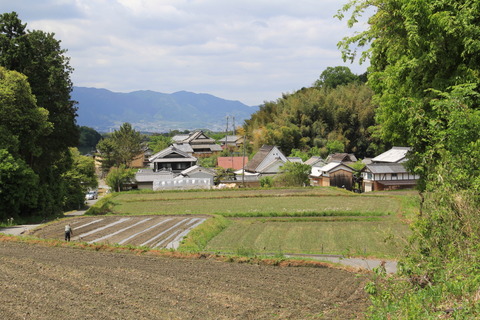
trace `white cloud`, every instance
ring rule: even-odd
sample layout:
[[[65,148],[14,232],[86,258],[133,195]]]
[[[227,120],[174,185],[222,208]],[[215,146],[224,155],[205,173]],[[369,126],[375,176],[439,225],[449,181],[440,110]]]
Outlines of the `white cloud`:
[[[4,12],[16,11],[30,29],[38,29],[54,33],[68,51],[75,72],[72,78],[75,85],[102,87],[116,91],[130,91],[144,89],[166,92],[185,90],[210,93],[228,99],[238,100],[251,105],[279,98],[283,92],[291,92],[312,84],[327,66],[345,65],[335,44],[342,38],[353,33],[346,26],[346,22],[332,18],[342,4],[336,0],[228,0],[97,0],[93,1],[81,0],[28,0],[10,1],[0,0]],[[366,66],[349,65],[354,72],[365,72]]]

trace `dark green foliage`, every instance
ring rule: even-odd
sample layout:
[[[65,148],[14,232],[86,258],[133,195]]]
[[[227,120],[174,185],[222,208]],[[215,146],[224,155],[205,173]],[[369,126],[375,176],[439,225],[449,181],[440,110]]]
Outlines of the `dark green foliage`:
[[[23,216],[31,211],[36,207],[39,195],[38,190],[38,177],[28,165],[22,159],[15,159],[6,149],[0,149],[0,221],[4,221],[10,218],[16,219]]]
[[[83,126],[81,126],[80,128],[79,126],[80,136],[78,149],[82,152],[80,153],[91,153],[95,152],[96,147],[98,143],[102,138],[102,135],[94,129],[89,127]]]
[[[70,155],[73,161],[73,167],[63,175],[65,182],[66,190],[66,194],[64,207],[66,210],[77,209],[81,208],[85,201],[85,195],[88,190],[97,188],[98,184],[93,157],[82,156],[76,148],[70,148]]]
[[[72,87],[70,76],[73,70],[69,64],[69,58],[65,56],[66,51],[60,47],[60,42],[54,38],[54,34],[33,30],[26,31],[26,24],[22,24],[15,12],[0,15],[0,65],[8,69],[17,71],[27,76],[31,91],[35,97],[37,106],[47,111],[42,111],[49,124],[41,130],[37,127],[28,127],[32,115],[26,114],[24,119],[18,118],[19,122],[13,121],[8,129],[8,135],[3,139],[11,144],[9,148],[17,144],[19,156],[28,164],[39,177],[39,200],[37,206],[27,214],[45,216],[51,216],[61,212],[66,191],[62,175],[70,169],[72,164],[68,155],[68,147],[73,147],[78,145],[79,132],[75,123],[76,109],[70,98]],[[15,135],[12,131],[17,131],[19,124],[23,140],[15,140]],[[9,104],[3,104],[1,108],[7,108]]]
[[[310,149],[316,148],[315,153],[326,157],[330,151],[341,151],[353,153],[360,157],[373,156],[375,151],[370,146],[375,140],[371,135],[369,128],[374,125],[374,107],[371,101],[372,91],[364,84],[353,83],[335,88],[305,88],[290,95],[286,95],[275,102],[268,102],[261,106],[259,111],[252,115],[251,119],[245,121],[245,129],[256,150],[263,144],[278,145],[284,153],[289,154],[293,148],[308,153]]]

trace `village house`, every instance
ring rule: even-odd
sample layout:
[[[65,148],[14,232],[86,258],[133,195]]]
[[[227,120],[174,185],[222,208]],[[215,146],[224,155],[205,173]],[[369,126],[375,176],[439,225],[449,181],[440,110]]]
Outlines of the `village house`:
[[[191,134],[187,135],[176,135],[172,138],[173,146],[177,149],[182,151],[194,157],[207,157],[211,155],[222,151],[222,147],[214,142],[215,140],[209,137],[202,131],[196,131]]]
[[[420,176],[408,172],[404,165],[407,160],[407,154],[410,148],[406,147],[394,147],[389,150],[372,159],[372,163],[366,165],[362,171],[362,177],[363,179],[362,188],[364,192],[388,190],[393,190],[409,188],[414,188]]]
[[[246,165],[249,161],[248,157],[243,157],[231,156],[229,157],[218,157],[217,160],[217,166],[224,169],[229,169],[238,170],[242,169],[244,165]]]
[[[178,173],[195,165],[198,159],[178,149],[174,146],[171,146],[155,154],[149,158],[149,164],[151,169],[155,172],[163,170],[171,171],[174,173]]]
[[[329,186],[333,186],[349,190],[353,190],[353,177],[354,169],[344,163],[338,162],[331,162],[321,167],[312,167],[312,170],[309,176],[310,180],[310,184],[313,186],[321,186],[325,187]]]

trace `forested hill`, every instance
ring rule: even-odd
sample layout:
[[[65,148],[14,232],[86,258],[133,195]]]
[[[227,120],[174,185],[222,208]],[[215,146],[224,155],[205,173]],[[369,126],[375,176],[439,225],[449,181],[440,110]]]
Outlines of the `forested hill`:
[[[356,81],[333,87],[323,84],[309,88],[304,88],[292,94],[285,95],[276,101],[263,104],[260,108],[247,122],[246,129],[256,148],[264,144],[278,145],[284,153],[290,154],[293,149],[324,156],[334,152],[344,152],[353,153],[360,158],[373,156],[383,148],[380,142],[372,138],[371,127],[375,124],[374,119],[375,109],[371,99],[373,93],[362,81]]]
[[[77,124],[94,128],[98,131],[108,131],[112,128],[116,129],[124,122],[130,122],[137,130],[144,131],[160,132],[176,129],[182,130],[187,129],[205,128],[215,130],[225,130],[226,115],[235,117],[235,122],[238,126],[259,108],[250,107],[238,101],[225,100],[208,94],[200,94],[183,91],[170,94],[151,91],[137,91],[129,93],[119,93],[103,89],[80,87],[74,87],[72,94],[72,99],[78,102],[78,113]]]

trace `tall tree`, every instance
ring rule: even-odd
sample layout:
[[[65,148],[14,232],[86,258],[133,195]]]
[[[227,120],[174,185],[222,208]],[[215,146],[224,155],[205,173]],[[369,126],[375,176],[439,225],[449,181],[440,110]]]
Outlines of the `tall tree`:
[[[53,33],[46,33],[42,31],[32,31],[26,30],[26,24],[22,24],[16,12],[0,14],[0,64],[8,69],[17,71],[27,76],[38,106],[48,110],[48,121],[52,123],[52,130],[47,136],[37,141],[37,146],[41,153],[34,153],[31,158],[26,160],[40,177],[40,201],[36,209],[37,213],[44,215],[52,215],[61,212],[65,193],[65,183],[62,179],[62,174],[69,170],[72,164],[71,159],[68,155],[68,147],[78,146],[79,133],[75,123],[76,109],[73,101],[69,98],[72,87],[70,76],[73,70],[69,63],[69,58],[65,56],[66,50],[61,48],[60,41],[56,40]]]
[[[144,150],[143,138],[142,134],[134,129],[133,128],[130,123],[123,123],[119,130],[115,130],[111,136],[112,141],[114,146],[114,156],[116,160],[116,165],[124,165],[128,168],[133,160],[137,158]]]

